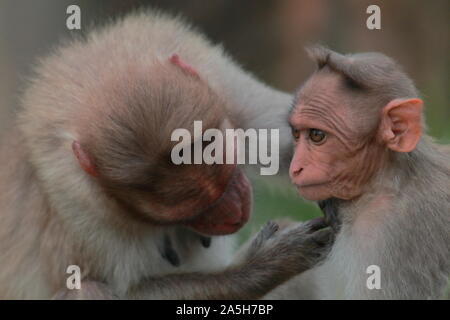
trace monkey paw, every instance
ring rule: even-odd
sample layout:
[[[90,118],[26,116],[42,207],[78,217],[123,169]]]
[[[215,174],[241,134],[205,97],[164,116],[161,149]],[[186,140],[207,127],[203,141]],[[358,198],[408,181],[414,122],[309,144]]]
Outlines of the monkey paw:
[[[335,234],[333,229],[329,228],[324,218],[321,217],[301,223],[297,223],[291,222],[281,228],[275,221],[269,221],[256,236],[252,242],[247,252],[247,260],[249,264],[265,266],[269,269],[273,269],[275,273],[281,273],[280,276],[285,277],[293,276],[307,270],[315,265],[326,257],[334,241]]]
[[[325,220],[336,233],[340,230],[341,223],[339,215],[339,199],[331,198],[332,199],[322,200],[324,201],[319,201],[318,204],[324,215]]]
[[[305,222],[287,231],[293,242],[294,246],[298,246],[298,250],[300,254],[300,259],[305,263],[305,267],[310,268],[325,258],[331,249],[335,239],[336,233],[334,228],[330,226],[326,218],[318,217]]]

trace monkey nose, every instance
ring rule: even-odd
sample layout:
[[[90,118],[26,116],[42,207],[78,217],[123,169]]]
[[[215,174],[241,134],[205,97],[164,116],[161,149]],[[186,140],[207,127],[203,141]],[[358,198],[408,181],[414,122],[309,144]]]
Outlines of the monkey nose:
[[[305,162],[304,153],[297,149],[298,150],[295,150],[290,163],[289,170],[289,174],[291,179],[293,179],[299,175],[303,170],[305,166]]]
[[[293,182],[300,174],[303,171],[303,167],[296,167],[292,165],[289,171],[290,177]]]

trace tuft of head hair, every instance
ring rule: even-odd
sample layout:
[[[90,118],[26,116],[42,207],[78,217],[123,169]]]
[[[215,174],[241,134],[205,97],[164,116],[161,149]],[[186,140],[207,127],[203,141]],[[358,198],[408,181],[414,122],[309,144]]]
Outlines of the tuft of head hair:
[[[385,96],[387,100],[391,100],[395,98],[411,98],[420,96],[412,81],[395,61],[391,58],[381,53],[374,52],[350,54],[343,55],[325,47],[320,45],[314,45],[306,48],[308,56],[316,62],[319,71],[327,67],[333,72],[340,73],[345,79],[349,86],[355,88],[373,92],[377,94],[381,94]]]

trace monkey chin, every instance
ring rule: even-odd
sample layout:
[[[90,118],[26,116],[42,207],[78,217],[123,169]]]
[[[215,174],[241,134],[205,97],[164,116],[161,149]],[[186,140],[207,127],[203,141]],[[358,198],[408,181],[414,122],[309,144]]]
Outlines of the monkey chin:
[[[214,205],[200,214],[200,216],[185,225],[201,234],[211,236],[226,235],[234,233],[241,229],[250,218],[252,198],[252,191],[250,183],[243,172],[239,170],[222,196]]]
[[[332,197],[332,195],[328,189],[326,183],[321,183],[319,184],[308,185],[302,186],[297,186],[297,189],[300,196],[305,199],[311,201],[319,201],[328,199],[328,198]]]

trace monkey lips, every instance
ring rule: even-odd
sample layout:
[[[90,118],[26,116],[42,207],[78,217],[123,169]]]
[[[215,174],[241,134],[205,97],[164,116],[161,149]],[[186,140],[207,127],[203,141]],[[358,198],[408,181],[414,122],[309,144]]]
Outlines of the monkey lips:
[[[240,169],[236,169],[236,173],[230,182],[222,196],[193,220],[187,223],[187,226],[204,235],[224,235],[231,234],[239,230],[248,220],[250,216],[252,193],[250,183],[245,175]]]

